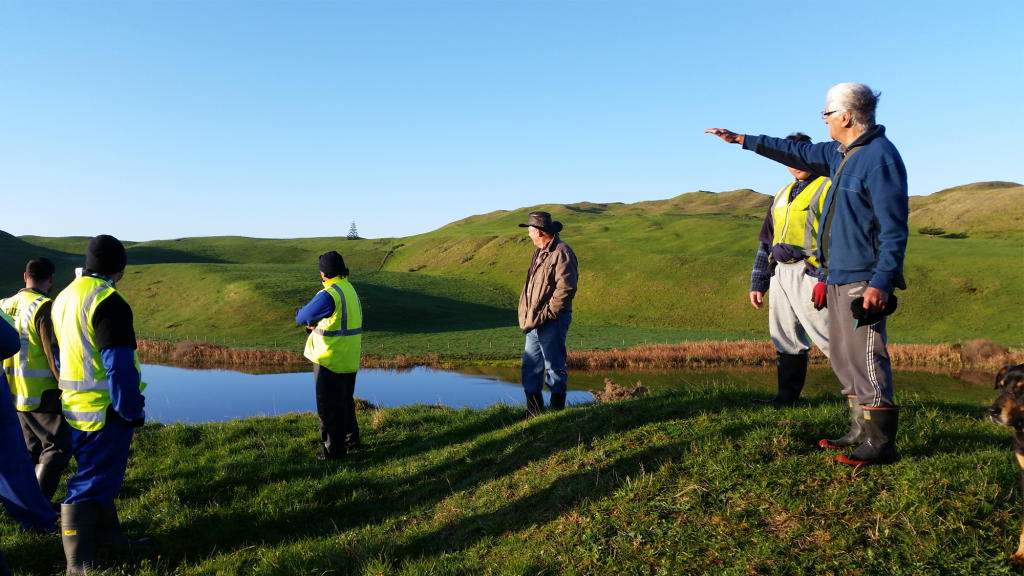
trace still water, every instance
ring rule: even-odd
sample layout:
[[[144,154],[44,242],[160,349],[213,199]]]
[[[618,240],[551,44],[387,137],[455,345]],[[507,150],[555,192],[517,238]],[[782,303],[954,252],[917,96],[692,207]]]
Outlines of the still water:
[[[143,366],[143,380],[149,384],[145,392],[147,419],[164,423],[225,421],[244,417],[316,410],[312,373],[248,374],[227,370],[201,370],[148,364]],[[482,408],[496,403],[519,404],[525,401],[517,368],[468,367],[453,371],[417,367],[410,370],[359,370],[356,383],[356,395],[384,408],[415,404],[441,404],[455,408],[467,407]],[[592,401],[590,390],[602,390],[607,377],[622,385],[633,386],[639,381],[653,390],[720,383],[734,383],[771,396],[775,389],[776,369],[772,368],[741,368],[698,371],[690,370],[627,372],[613,370],[570,373],[567,402],[571,404]],[[994,396],[990,375],[984,373],[962,374],[899,370],[893,373],[898,402],[908,401],[918,394],[981,405],[989,403]],[[811,366],[803,397],[837,395],[841,386],[830,369]]]
[[[316,411],[313,372],[274,374],[247,374],[226,370],[201,370],[145,364],[142,368],[143,380],[149,385],[145,391],[147,419],[166,423],[223,421],[257,415],[275,415],[290,412]],[[469,374],[417,367],[410,370],[360,370],[357,377],[355,395],[379,406],[392,407],[415,404],[441,404],[455,408],[467,407],[480,408],[497,403],[516,404],[525,401],[521,385],[504,380],[499,375]],[[576,403],[593,399],[589,393],[577,390],[567,392],[567,403]],[[550,402],[549,393],[544,392],[546,401]]]

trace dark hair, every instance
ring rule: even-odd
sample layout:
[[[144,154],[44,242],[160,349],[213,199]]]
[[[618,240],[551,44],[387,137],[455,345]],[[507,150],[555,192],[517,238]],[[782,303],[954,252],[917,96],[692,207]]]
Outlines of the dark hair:
[[[49,259],[45,257],[40,257],[30,260],[27,264],[26,269],[26,273],[29,279],[35,282],[44,282],[52,277],[56,270],[54,263]]]
[[[787,136],[786,139],[793,141],[810,144],[812,142],[811,138],[807,135],[801,132],[796,132]]]

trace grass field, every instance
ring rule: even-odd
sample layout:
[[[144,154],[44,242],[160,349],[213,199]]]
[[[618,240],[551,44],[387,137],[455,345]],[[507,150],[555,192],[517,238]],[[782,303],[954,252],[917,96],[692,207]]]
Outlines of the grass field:
[[[800,408],[754,410],[748,401],[758,393],[731,382],[718,380],[615,404],[583,406],[521,422],[518,408],[499,405],[479,412],[422,405],[360,413],[359,420],[367,447],[339,463],[318,463],[311,458],[317,444],[315,416],[294,414],[205,425],[145,426],[136,438],[119,504],[124,526],[131,535],[149,534],[157,543],[152,551],[124,552],[100,548],[98,558],[135,575],[348,574],[523,574],[924,575],[1009,573],[1008,555],[1015,549],[1020,525],[1019,491],[1008,432],[984,421],[982,403],[903,395],[901,419],[901,461],[891,466],[855,470],[835,464],[813,445],[820,439],[844,432],[839,397],[822,393]],[[0,522],[5,552],[17,574],[59,574],[64,567],[60,541],[56,537],[21,534],[10,519]]]
[[[119,286],[134,306],[138,330],[157,339],[207,339],[238,346],[300,350],[306,334],[291,318],[318,290],[317,255],[334,248],[344,254],[365,311],[364,350],[387,353],[426,352],[499,358],[515,357],[522,347],[514,309],[534,249],[518,225],[531,210],[546,209],[565,224],[563,238],[576,250],[582,271],[568,344],[579,349],[603,349],[653,342],[714,339],[767,338],[767,309],[755,310],[748,304],[749,274],[761,221],[770,197],[748,190],[718,193],[695,192],[667,200],[624,204],[589,204],[537,206],[470,217],[425,234],[405,238],[350,241],[341,237],[276,240],[233,237],[194,238],[128,243],[129,270]],[[911,199],[911,229],[905,271],[910,290],[900,293],[900,310],[889,320],[891,342],[952,342],[981,337],[1016,347],[1024,346],[1024,186],[998,182],[969,185]],[[19,286],[23,262],[36,253],[54,258],[60,266],[58,284],[70,282],[74,267],[82,264],[87,238],[0,237],[0,290],[13,293]],[[923,224],[942,226],[951,232],[968,234],[966,239],[921,236],[915,230]]]

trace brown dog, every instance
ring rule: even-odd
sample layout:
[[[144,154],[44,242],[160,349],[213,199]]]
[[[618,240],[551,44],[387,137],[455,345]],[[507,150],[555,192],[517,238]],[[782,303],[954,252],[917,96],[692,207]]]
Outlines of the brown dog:
[[[991,421],[1012,430],[1014,442],[1013,453],[1021,470],[1020,479],[1022,494],[1024,494],[1024,364],[1015,366],[1006,366],[1000,370],[996,377],[995,384],[995,389],[1002,389],[1001,393],[988,409],[989,417]],[[1019,568],[1024,567],[1024,529],[1022,529],[1018,550],[1011,557],[1012,564]]]

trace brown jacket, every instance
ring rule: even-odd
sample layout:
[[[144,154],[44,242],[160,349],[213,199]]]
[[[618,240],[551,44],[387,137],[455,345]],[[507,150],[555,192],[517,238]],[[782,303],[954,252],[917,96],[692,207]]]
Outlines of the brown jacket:
[[[526,333],[540,325],[556,318],[560,313],[572,311],[572,300],[577,289],[578,279],[578,266],[576,257],[571,248],[556,235],[546,247],[539,250],[535,258],[539,259],[532,278],[528,277],[520,298],[518,311],[520,328]]]

